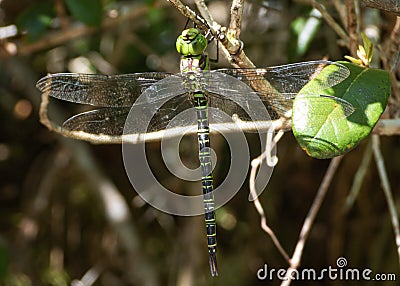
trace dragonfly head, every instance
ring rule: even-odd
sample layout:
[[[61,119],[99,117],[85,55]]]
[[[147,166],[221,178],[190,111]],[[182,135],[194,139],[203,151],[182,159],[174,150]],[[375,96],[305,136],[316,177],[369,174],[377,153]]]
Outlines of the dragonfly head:
[[[198,29],[194,28],[190,28],[185,30],[181,33],[181,35],[177,38],[176,45],[177,52],[184,56],[195,56],[199,55],[203,53],[207,47],[207,40],[204,35],[202,35]]]

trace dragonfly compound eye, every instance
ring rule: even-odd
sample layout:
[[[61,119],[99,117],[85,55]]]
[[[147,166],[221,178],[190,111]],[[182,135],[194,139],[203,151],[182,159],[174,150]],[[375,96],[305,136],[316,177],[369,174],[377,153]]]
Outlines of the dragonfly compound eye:
[[[184,30],[181,35],[177,38],[176,44],[176,48],[178,52],[182,55],[187,56],[194,56],[199,55],[203,53],[207,47],[207,40],[204,35],[202,35],[198,29],[194,28],[191,28]]]

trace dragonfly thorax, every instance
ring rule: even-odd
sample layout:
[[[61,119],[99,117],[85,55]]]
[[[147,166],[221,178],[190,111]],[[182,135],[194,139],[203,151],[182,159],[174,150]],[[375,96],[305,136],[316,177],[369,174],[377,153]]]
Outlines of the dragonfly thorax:
[[[202,55],[194,56],[182,56],[180,63],[180,69],[181,73],[194,72],[199,72],[202,70],[208,70],[209,68],[209,60],[207,55],[205,54],[200,54]]]

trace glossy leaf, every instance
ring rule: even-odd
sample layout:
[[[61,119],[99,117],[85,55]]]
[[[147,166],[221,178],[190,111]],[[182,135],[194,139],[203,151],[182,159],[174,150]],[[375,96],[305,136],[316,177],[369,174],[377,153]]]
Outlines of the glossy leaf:
[[[39,3],[36,5],[32,5],[21,13],[18,17],[17,22],[18,29],[27,31],[27,41],[30,42],[34,41],[38,39],[45,33],[47,29],[51,24],[54,13],[53,4],[49,1],[43,1],[43,3]]]
[[[379,119],[385,108],[390,94],[390,80],[388,72],[382,70],[362,67],[348,62],[339,62],[350,69],[351,73],[349,77],[339,84],[331,88],[325,90],[324,94],[345,99],[352,104],[355,110],[351,115],[346,115],[341,105],[336,101],[330,98],[326,98],[326,100],[315,100],[316,97],[313,91],[314,87],[319,80],[326,80],[329,75],[336,67],[332,65],[327,67],[313,80],[304,87],[294,101],[293,108],[292,126],[293,132],[298,143],[305,152],[312,157],[321,159],[330,158],[344,154],[358,145],[362,140],[368,136]]]
[[[95,26],[99,26],[101,22],[103,14],[102,8],[102,4],[100,0],[66,0],[66,4],[68,8],[74,17],[80,21],[88,25]]]

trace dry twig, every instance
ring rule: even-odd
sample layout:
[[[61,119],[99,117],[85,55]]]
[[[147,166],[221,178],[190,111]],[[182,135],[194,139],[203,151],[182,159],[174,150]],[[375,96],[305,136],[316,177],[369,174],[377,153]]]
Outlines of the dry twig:
[[[355,56],[357,51],[358,43],[357,23],[358,23],[356,15],[357,15],[354,0],[346,0],[345,3],[346,3],[347,15],[347,29],[349,36],[349,42],[348,47],[352,56]]]
[[[292,278],[292,274],[299,267],[305,244],[317,214],[324,199],[328,189],[332,181],[334,175],[342,159],[342,156],[332,159],[315,198],[304,222],[300,233],[298,241],[296,245],[295,250],[291,259],[291,263],[290,267],[286,270],[286,274],[284,280],[281,284],[281,286],[287,286],[291,284]]]
[[[368,170],[369,169],[372,156],[372,144],[370,139],[369,141],[365,151],[364,152],[360,166],[358,168],[357,172],[355,173],[352,186],[348,195],[346,198],[344,207],[343,208],[343,212],[347,213],[352,208],[361,188]]]
[[[378,135],[372,135],[372,146],[379,175],[383,191],[384,192],[390,215],[395,236],[395,242],[397,247],[397,251],[399,262],[400,266],[400,239],[399,220],[398,215],[393,197],[391,191],[391,189],[385,166],[383,157],[380,148],[380,139]]]
[[[275,246],[288,263],[290,264],[290,257],[284,249],[272,229],[268,226],[267,222],[267,218],[264,209],[261,204],[258,198],[258,194],[256,188],[256,176],[258,168],[260,167],[263,161],[270,157],[273,149],[283,135],[283,132],[279,132],[274,138],[271,144],[267,144],[266,149],[260,156],[252,160],[251,165],[251,170],[249,178],[249,184],[250,196],[252,199],[255,207],[260,216],[261,220],[261,228],[269,235],[273,242]],[[277,159],[275,163],[277,163]]]

